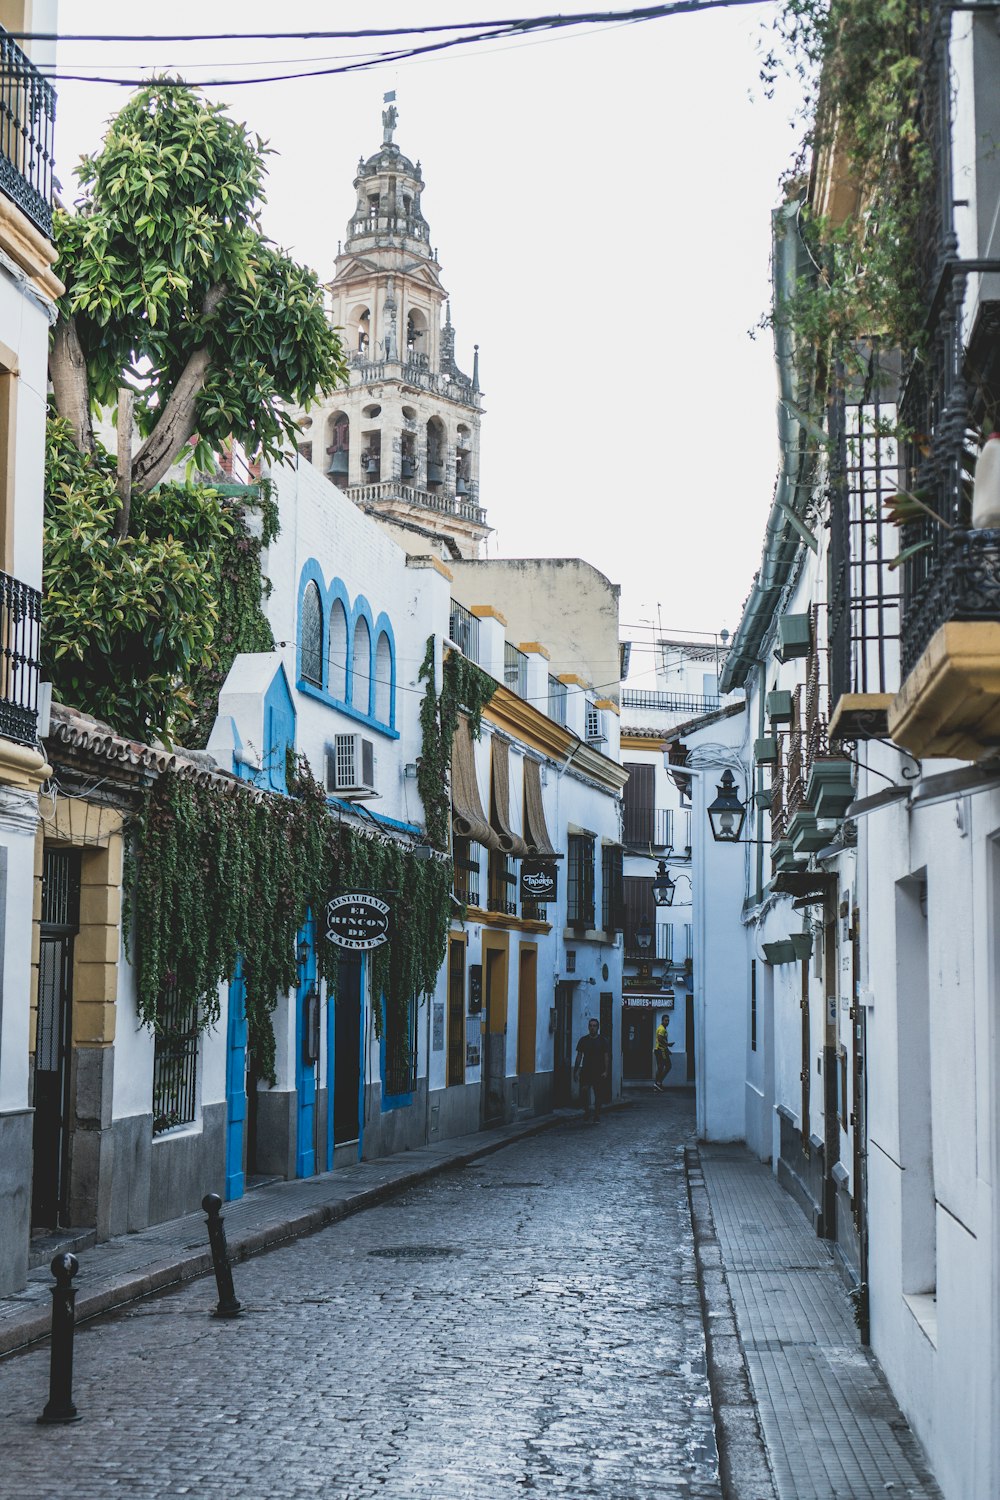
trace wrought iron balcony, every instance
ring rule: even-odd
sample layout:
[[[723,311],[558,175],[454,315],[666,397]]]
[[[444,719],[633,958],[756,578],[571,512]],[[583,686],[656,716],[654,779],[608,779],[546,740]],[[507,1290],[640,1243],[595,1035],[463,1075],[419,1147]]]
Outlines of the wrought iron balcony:
[[[0,189],[46,237],[51,237],[53,198],[53,138],[56,92],[7,33],[0,28]]]
[[[711,712],[720,709],[722,700],[719,696],[686,694],[657,691],[623,689],[621,693],[621,704],[623,709],[629,708],[650,710],[672,713],[698,714]]]
[[[39,672],[41,597],[40,592],[0,571],[0,736],[30,746],[36,743]]]

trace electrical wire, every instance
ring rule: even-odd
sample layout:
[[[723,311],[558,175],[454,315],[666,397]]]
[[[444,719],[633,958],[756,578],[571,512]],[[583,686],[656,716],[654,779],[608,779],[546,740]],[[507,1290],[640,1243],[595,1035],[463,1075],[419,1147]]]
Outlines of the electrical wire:
[[[337,32],[242,33],[137,35],[64,33],[8,33],[18,41],[126,43],[190,43],[207,41],[357,39],[372,37],[437,36],[450,32],[443,39],[371,53],[352,60],[292,72],[202,80],[201,86],[227,88],[343,75],[395,64],[415,58],[477,43],[529,36],[538,31],[561,31],[580,26],[623,26],[708,10],[769,3],[769,0],[671,0],[667,3],[629,11],[593,12],[564,16],[554,15],[475,23]],[[149,85],[150,75],[128,78],[68,72],[57,66],[41,70],[50,81],[95,83],[132,88]],[[185,88],[191,85],[180,77],[163,77],[156,80],[158,88]]]

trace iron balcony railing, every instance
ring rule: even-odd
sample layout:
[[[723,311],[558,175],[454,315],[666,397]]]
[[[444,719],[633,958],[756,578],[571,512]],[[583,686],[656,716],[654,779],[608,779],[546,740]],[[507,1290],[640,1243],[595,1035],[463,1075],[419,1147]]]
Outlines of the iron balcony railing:
[[[622,690],[621,694],[621,704],[623,709],[628,708],[652,710],[663,712],[706,713],[719,709],[722,705],[720,696],[704,695],[696,695],[644,690]]]
[[[51,237],[53,200],[53,139],[56,92],[8,34],[0,28],[0,189],[46,237]]]
[[[669,809],[635,806],[626,798],[623,813],[624,842],[627,846],[660,849],[669,847],[674,843],[673,811]]]
[[[549,673],[548,678],[548,716],[557,722],[565,726],[567,721],[567,685]]]
[[[25,745],[34,745],[37,737],[41,597],[40,592],[0,571],[0,736]]]
[[[451,603],[449,625],[449,634],[451,639],[471,662],[479,663],[480,635],[480,620],[464,606],[453,599]]]
[[[523,698],[527,697],[527,676],[528,660],[526,654],[509,642],[505,642],[504,680],[507,688]]]
[[[395,502],[455,516],[479,524],[485,524],[485,510],[473,501],[469,501],[446,494],[439,495],[390,478],[347,487],[345,493],[360,507]]]

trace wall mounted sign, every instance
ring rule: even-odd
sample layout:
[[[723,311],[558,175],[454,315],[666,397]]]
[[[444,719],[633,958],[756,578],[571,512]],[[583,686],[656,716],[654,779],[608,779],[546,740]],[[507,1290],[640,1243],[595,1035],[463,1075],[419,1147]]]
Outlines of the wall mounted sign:
[[[339,947],[353,951],[369,951],[387,942],[390,937],[391,909],[388,903],[373,895],[361,892],[348,892],[331,900],[327,906],[327,939]]]
[[[482,964],[469,965],[469,1013],[476,1013],[481,1012],[483,1003],[482,994]]]
[[[555,863],[536,860],[523,859],[520,868],[520,900],[529,900],[542,904],[556,901],[558,896],[558,868]]]

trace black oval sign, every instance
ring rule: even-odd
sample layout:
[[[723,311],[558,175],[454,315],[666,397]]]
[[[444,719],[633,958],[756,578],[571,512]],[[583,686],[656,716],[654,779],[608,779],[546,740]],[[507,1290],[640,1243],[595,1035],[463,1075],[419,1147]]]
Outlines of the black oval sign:
[[[355,951],[371,950],[387,942],[390,937],[391,910],[389,904],[376,896],[361,892],[350,892],[332,899],[327,906],[327,939],[339,947]]]

